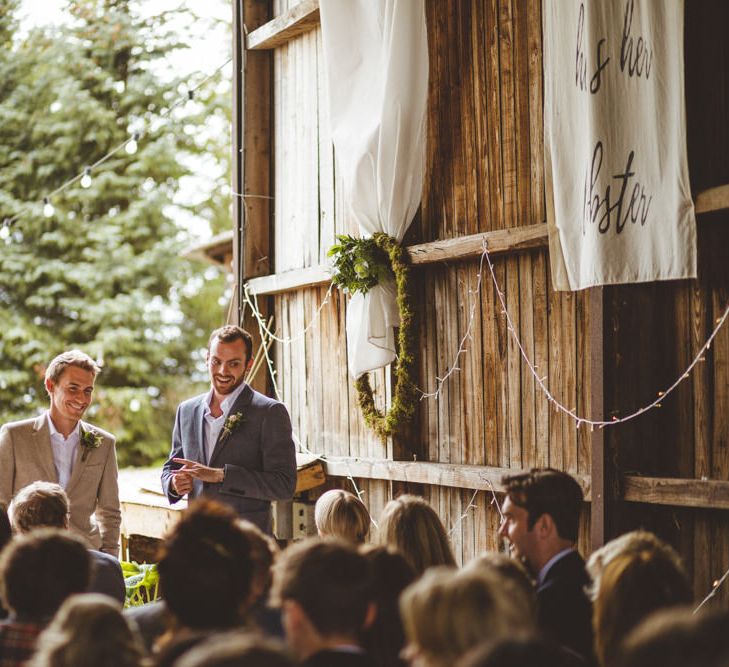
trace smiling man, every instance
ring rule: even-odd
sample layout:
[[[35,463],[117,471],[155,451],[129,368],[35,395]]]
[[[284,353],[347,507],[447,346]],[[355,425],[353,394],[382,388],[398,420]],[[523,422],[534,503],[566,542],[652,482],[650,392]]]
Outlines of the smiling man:
[[[206,359],[211,385],[209,392],[183,402],[178,408],[172,438],[172,450],[162,470],[162,487],[170,502],[174,503],[187,494],[190,499],[203,495],[215,498],[232,506],[240,516],[254,523],[267,533],[271,534],[271,500],[291,499],[296,483],[296,462],[290,417],[284,405],[255,391],[244,380],[253,363],[251,336],[240,327],[229,325],[211,332]]]
[[[5,424],[0,431],[0,503],[7,505],[17,491],[34,481],[46,481],[59,484],[65,490],[70,502],[69,528],[86,540],[89,547],[118,557],[121,515],[118,492],[118,477],[114,436],[81,420],[92,399],[95,380],[100,368],[92,358],[77,349],[59,355],[50,362],[45,375],[45,387],[50,399],[50,408],[39,417]]]

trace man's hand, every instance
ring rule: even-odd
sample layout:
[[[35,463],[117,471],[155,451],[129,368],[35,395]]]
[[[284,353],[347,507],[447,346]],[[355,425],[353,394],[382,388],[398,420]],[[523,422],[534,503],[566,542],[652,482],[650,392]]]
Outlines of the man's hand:
[[[191,491],[193,487],[192,477],[181,470],[176,471],[172,471],[172,476],[170,482],[173,489],[176,494],[181,497],[185,495]]]
[[[211,483],[221,483],[224,479],[224,468],[213,468],[200,463],[182,458],[172,458],[173,462],[182,464],[183,468],[173,471],[173,485],[177,488],[176,480],[181,477],[187,479],[189,483],[189,487],[185,493],[192,489],[192,478]]]

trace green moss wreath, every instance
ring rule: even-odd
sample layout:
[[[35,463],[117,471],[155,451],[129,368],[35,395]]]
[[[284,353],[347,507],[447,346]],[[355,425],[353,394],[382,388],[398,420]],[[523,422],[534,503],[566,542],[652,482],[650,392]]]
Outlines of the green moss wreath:
[[[330,248],[329,255],[335,257],[333,282],[348,292],[360,291],[365,293],[389,275],[394,275],[400,323],[397,339],[397,360],[395,370],[395,388],[391,407],[385,415],[376,407],[368,372],[362,375],[354,382],[358,393],[358,402],[367,425],[383,438],[399,432],[412,420],[416,405],[416,388],[413,378],[415,359],[415,316],[412,306],[410,288],[410,268],[404,248],[394,238],[382,233],[375,233],[371,239],[356,239],[350,236],[337,236],[339,243]]]

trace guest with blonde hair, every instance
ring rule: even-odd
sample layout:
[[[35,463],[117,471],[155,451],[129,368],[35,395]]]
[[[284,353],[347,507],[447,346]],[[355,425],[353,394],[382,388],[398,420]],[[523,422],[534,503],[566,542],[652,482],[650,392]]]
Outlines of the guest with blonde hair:
[[[629,632],[652,613],[662,609],[689,604],[692,599],[691,589],[685,572],[663,550],[645,549],[635,553],[626,553],[616,557],[609,563],[602,574],[594,605],[593,624],[595,639],[595,650],[600,666],[607,667],[614,665],[618,648]]]
[[[422,577],[403,592],[400,601],[400,609],[408,643],[404,651],[405,659],[415,667],[450,667],[460,658],[486,640],[496,641],[521,630],[528,631],[534,628],[533,619],[522,617],[520,608],[514,604],[503,590],[503,578],[475,569],[457,571],[451,568],[437,567],[425,572]]]
[[[455,566],[455,560],[449,540],[443,525],[434,509],[420,496],[405,494],[387,503],[380,518],[378,530],[378,543],[396,550],[402,555],[415,572],[418,577],[429,567],[438,565]]]
[[[39,636],[36,654],[29,663],[29,667],[140,667],[143,653],[140,641],[114,602],[103,594],[80,594],[68,598],[61,607],[53,621]]]
[[[370,517],[367,509],[360,499],[353,494],[341,489],[332,489],[320,496],[315,505],[315,522],[319,536],[324,537],[338,537],[360,545],[365,542],[369,531]]]

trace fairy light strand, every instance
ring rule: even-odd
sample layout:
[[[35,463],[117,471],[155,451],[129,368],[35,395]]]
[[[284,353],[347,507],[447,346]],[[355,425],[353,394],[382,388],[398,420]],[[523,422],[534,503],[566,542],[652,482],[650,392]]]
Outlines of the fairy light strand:
[[[448,534],[448,538],[452,537],[455,532],[466,518],[472,509],[476,509],[478,507],[473,503],[478,493],[477,489],[472,496],[465,510],[452,526]]]
[[[718,591],[721,586],[729,577],[729,570],[727,570],[719,580],[715,582],[711,590],[698,606],[694,609],[693,614],[695,614],[711,599],[716,595]]]
[[[0,226],[10,227],[33,207],[40,203],[50,202],[53,198],[67,189],[86,176],[90,176],[93,171],[107,161],[117,153],[132,143],[136,143],[141,136],[142,132],[133,132],[130,136],[109,151],[95,162],[84,167],[82,171],[66,181],[49,193],[38,199],[21,206],[17,212],[3,220]],[[194,98],[194,93],[214,77],[231,62],[233,58],[229,58],[193,87],[188,89],[185,95],[178,99],[176,103],[162,110],[159,115],[163,119],[168,118],[173,110]]]

